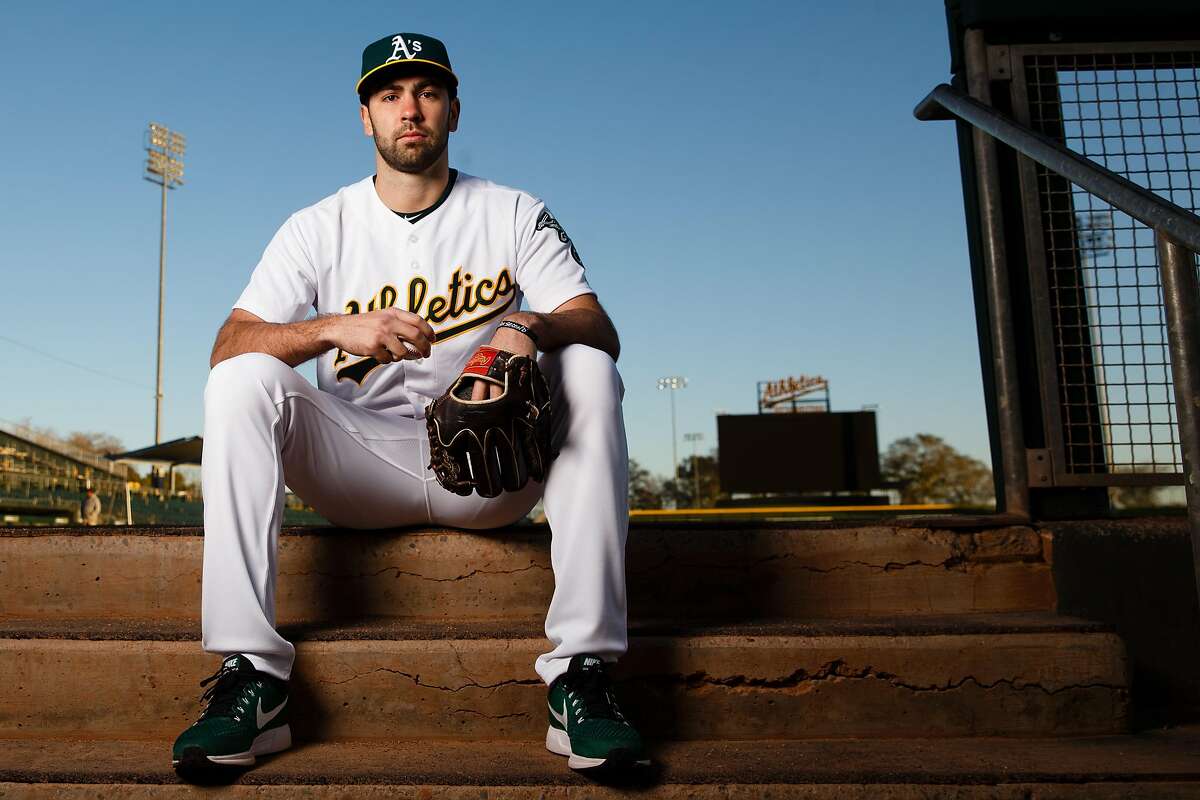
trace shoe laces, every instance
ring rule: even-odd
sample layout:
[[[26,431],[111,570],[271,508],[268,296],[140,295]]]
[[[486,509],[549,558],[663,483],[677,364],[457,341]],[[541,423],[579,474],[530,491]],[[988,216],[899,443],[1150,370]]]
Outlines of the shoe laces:
[[[256,680],[254,673],[222,664],[218,671],[200,682],[201,688],[212,683],[203,694],[201,699],[208,703],[200,718],[202,720],[212,717],[232,717],[240,721],[240,712],[247,710],[239,705],[242,699],[242,690],[246,684]]]
[[[565,688],[568,700],[577,713],[579,722],[589,719],[608,719],[624,723],[625,720],[615,700],[607,674],[601,669],[583,671],[570,677]]]

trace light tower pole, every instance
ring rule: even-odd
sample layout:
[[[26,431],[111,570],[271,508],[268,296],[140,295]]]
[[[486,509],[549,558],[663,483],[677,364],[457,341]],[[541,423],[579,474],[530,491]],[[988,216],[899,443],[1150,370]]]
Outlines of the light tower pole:
[[[703,434],[698,432],[684,434],[683,439],[692,443],[692,467],[694,488],[693,503],[693,507],[699,507],[699,503],[700,485],[698,475],[698,466],[697,443],[703,439]]]
[[[183,183],[182,177],[184,169],[183,157],[186,147],[185,136],[156,123],[149,123],[146,146],[147,158],[145,179],[161,186],[161,206],[157,351],[154,443],[159,444],[161,437],[161,409],[163,396],[162,379],[164,325],[166,222],[166,206],[167,190],[175,188]]]
[[[678,472],[675,401],[675,390],[687,387],[687,378],[679,376],[667,376],[657,379],[657,389],[670,391],[671,427],[672,458],[673,470],[671,478],[673,482],[677,478]]]

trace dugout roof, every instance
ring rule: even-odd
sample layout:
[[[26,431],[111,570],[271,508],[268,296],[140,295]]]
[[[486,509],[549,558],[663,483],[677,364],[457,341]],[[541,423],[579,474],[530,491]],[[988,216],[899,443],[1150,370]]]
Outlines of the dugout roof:
[[[186,437],[123,453],[109,455],[108,458],[117,461],[135,461],[163,463],[172,465],[191,464],[200,465],[201,461],[203,441],[201,436]]]

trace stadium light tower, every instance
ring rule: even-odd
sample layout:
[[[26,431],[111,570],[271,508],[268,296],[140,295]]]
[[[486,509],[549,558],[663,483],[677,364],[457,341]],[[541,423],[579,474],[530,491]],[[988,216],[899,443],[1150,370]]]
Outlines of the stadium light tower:
[[[678,476],[677,445],[675,403],[675,390],[687,387],[687,378],[679,376],[668,376],[657,379],[657,389],[662,390],[670,390],[671,406],[672,461],[673,469],[671,480],[675,481]]]
[[[704,438],[702,433],[696,432],[684,433],[683,439],[692,443],[692,467],[694,488],[693,503],[694,507],[699,507],[699,490],[698,466],[697,443]]]
[[[149,123],[145,148],[147,153],[146,172],[144,179],[161,186],[161,209],[159,277],[158,330],[155,407],[155,444],[160,443],[161,429],[161,410],[163,395],[162,380],[164,314],[165,258],[166,236],[166,204],[167,190],[182,185],[184,168],[183,157],[186,147],[185,136],[156,123]]]

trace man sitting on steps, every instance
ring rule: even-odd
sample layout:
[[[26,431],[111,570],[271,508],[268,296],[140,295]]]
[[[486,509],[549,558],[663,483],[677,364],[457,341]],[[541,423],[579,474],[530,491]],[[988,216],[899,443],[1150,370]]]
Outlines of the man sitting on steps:
[[[219,670],[203,682],[207,704],[199,720],[177,737],[172,762],[183,771],[218,764],[246,765],[291,745],[288,685],[296,650],[275,629],[276,561],[285,483],[325,518],[342,527],[369,529],[432,525],[484,530],[509,525],[525,516],[541,497],[552,531],[551,560],[556,586],[544,626],[552,648],[536,659],[535,671],[550,688],[546,745],[576,769],[645,762],[641,739],[616,706],[605,668],[627,650],[625,552],[628,525],[627,462],[616,330],[585,279],[581,259],[566,232],[541,201],[523,192],[449,169],[447,142],[459,122],[458,82],[442,42],[422,34],[399,33],[367,46],[357,87],[363,130],[374,139],[376,173],[291,216],[272,239],[215,342],[204,400],[204,553],[202,595],[203,648],[225,657]],[[427,405],[446,390],[481,343],[537,361],[549,382],[554,419],[551,448],[559,454],[544,481],[491,498],[453,494],[435,482],[423,416]],[[317,357],[317,388],[293,369]]]

